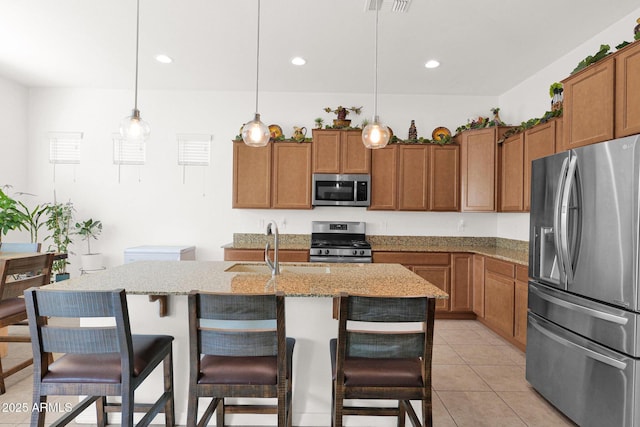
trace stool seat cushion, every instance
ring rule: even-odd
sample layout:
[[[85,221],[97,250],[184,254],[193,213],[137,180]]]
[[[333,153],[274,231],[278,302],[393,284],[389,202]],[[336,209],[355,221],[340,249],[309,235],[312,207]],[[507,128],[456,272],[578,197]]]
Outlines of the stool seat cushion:
[[[423,384],[420,358],[376,358],[354,357],[346,357],[344,363],[344,385],[349,386],[411,387],[422,387]],[[333,379],[335,380],[336,376],[336,354],[337,340],[333,338],[330,342],[330,347]]]
[[[16,297],[7,299],[0,302],[0,319],[3,319],[14,316],[19,313],[24,312],[26,318],[26,308],[24,299]]]
[[[42,383],[121,383],[121,359],[119,353],[107,353],[105,354],[65,354],[50,365],[48,371],[42,379]],[[173,337],[165,335],[132,335],[134,367],[133,365],[134,377],[143,372],[155,355],[172,342]]]
[[[275,356],[228,356],[206,355],[201,358],[200,375],[198,379],[198,384],[241,384],[274,385],[277,383],[277,360]],[[293,350],[295,345],[295,338],[286,337],[288,374],[291,372]]]

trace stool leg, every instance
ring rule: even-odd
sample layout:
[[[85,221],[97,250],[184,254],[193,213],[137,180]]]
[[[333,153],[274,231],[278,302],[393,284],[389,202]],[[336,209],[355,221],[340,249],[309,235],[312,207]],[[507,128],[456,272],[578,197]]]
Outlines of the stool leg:
[[[170,349],[168,354],[165,358],[163,362],[164,380],[164,388],[165,392],[169,392],[170,396],[166,403],[164,408],[165,414],[165,421],[166,427],[173,427],[175,423],[174,394],[173,381],[172,349]]]

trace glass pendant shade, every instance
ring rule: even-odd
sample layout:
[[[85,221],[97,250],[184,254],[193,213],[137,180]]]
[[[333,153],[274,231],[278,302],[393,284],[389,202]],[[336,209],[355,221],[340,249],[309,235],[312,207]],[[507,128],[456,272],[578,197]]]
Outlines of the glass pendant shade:
[[[268,127],[260,121],[260,114],[256,113],[254,119],[243,126],[242,131],[242,138],[245,144],[252,147],[262,147],[268,144],[271,136]]]
[[[127,140],[133,141],[138,140],[146,141],[150,134],[150,127],[148,123],[141,119],[139,110],[134,109],[130,116],[126,116],[120,123],[120,135]]]
[[[391,135],[388,127],[380,122],[378,116],[376,116],[373,122],[368,124],[363,130],[362,137],[363,143],[366,148],[372,149],[376,149],[385,147],[388,143]]]

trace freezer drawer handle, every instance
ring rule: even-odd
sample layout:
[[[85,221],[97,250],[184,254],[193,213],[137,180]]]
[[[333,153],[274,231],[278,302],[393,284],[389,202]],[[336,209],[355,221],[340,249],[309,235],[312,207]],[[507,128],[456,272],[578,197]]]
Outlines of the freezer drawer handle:
[[[547,294],[537,288],[530,286],[530,290],[538,296],[538,297],[551,303],[571,310],[581,312],[590,316],[621,325],[626,325],[630,319],[600,311],[569,302]]]
[[[531,325],[541,333],[549,338],[566,347],[572,348],[582,353],[586,356],[620,370],[624,370],[627,365],[626,363],[612,358],[586,348],[559,336],[543,327],[536,319],[529,318]]]

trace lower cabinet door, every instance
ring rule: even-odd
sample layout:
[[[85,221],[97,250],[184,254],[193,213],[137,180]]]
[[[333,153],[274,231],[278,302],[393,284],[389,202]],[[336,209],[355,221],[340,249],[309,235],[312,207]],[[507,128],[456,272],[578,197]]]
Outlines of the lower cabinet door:
[[[515,295],[514,284],[514,280],[506,277],[489,272],[485,273],[485,320],[491,327],[495,328],[507,336],[512,338],[514,327],[514,301]]]
[[[413,272],[449,294],[451,294],[450,287],[450,269],[448,265],[446,266],[408,266]],[[450,311],[450,299],[438,299],[436,302],[436,311]]]

